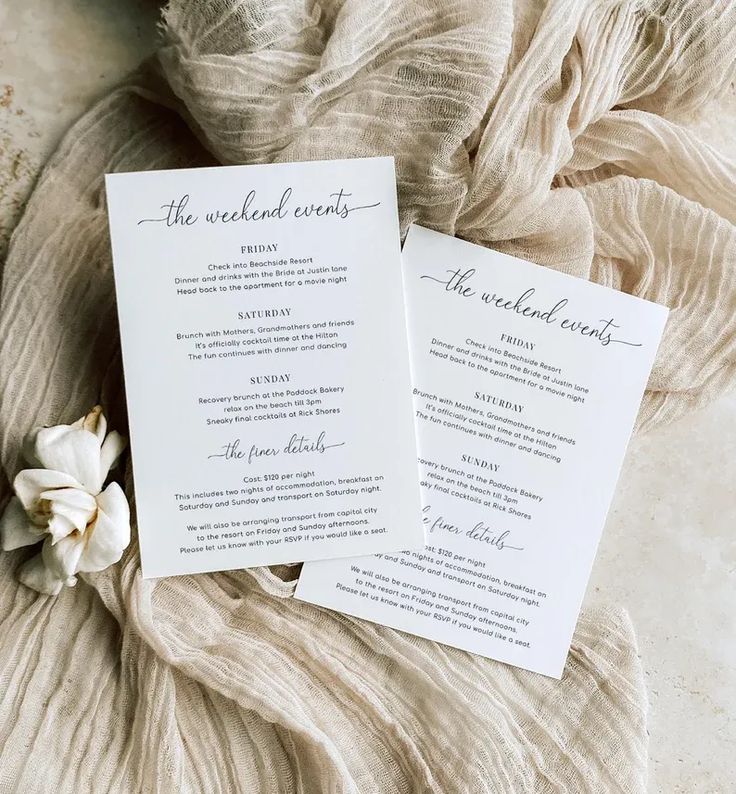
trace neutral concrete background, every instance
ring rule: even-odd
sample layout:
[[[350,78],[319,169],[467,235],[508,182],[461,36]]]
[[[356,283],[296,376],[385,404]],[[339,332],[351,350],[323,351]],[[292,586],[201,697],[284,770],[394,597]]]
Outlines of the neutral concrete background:
[[[632,440],[586,598],[617,603],[627,607],[636,627],[650,695],[650,791],[664,794],[736,792],[736,393],[672,425]],[[0,10],[0,261],[10,232],[39,169],[69,124],[155,46],[158,5],[150,0],[3,0]],[[716,146],[736,157],[736,96],[732,93],[691,123]]]

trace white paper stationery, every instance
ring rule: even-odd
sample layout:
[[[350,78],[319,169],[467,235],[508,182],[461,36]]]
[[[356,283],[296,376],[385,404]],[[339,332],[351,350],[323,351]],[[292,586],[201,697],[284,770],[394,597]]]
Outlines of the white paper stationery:
[[[131,436],[136,502],[144,576],[153,577],[422,547],[423,539],[401,270],[393,158],[372,159],[115,174],[107,176],[107,194]]]
[[[404,245],[403,260],[427,549],[419,551],[305,564],[296,597],[554,677],[561,677],[595,552],[632,428],[667,317],[665,307],[419,227],[412,227]]]

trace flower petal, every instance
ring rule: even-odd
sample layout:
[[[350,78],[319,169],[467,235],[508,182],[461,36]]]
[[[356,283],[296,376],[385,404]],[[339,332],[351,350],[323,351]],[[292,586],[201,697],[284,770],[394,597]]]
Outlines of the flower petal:
[[[71,528],[63,534],[67,534],[76,528],[82,533],[88,524],[93,520],[97,509],[97,505],[94,496],[85,491],[78,488],[61,488],[44,491],[40,494],[40,498],[47,500],[51,503],[51,511],[55,517],[61,516],[71,524]],[[51,524],[51,520],[49,524],[52,535]]]
[[[48,570],[64,582],[76,573],[79,561],[84,548],[84,542],[82,533],[75,532],[54,543],[50,537],[45,540],[42,549],[43,560]]]
[[[100,452],[100,472],[103,484],[107,476],[109,471],[116,463],[120,455],[127,445],[127,439],[116,431],[111,431],[104,440]]]
[[[78,531],[74,524],[66,517],[59,515],[52,515],[47,525],[46,529],[51,538],[53,545],[73,532]]]
[[[8,551],[37,543],[43,539],[43,530],[39,529],[31,522],[20,501],[17,497],[13,497],[8,504],[0,519],[0,545],[4,551]]]
[[[52,595],[57,595],[65,583],[72,584],[76,583],[76,579],[72,577],[71,579],[61,579],[56,574],[49,570],[44,562],[42,552],[21,565],[18,572],[18,578],[24,585],[41,593]]]
[[[25,509],[30,512],[41,497],[42,493],[50,489],[73,488],[82,489],[81,484],[73,477],[63,472],[45,469],[23,469],[16,477],[13,484],[14,489]]]
[[[76,479],[86,490],[95,495],[100,491],[103,481],[100,475],[100,442],[95,434],[87,430],[66,425],[61,425],[53,427],[40,429],[36,435],[35,454],[45,468],[64,472]]]
[[[90,412],[72,424],[72,427],[85,429],[95,434],[101,444],[105,436],[107,428],[107,422],[101,405],[96,405]]]
[[[130,514],[128,502],[123,491],[116,482],[112,482],[97,498],[98,509],[97,519],[84,535],[85,547],[76,570],[83,572],[99,571],[118,561],[130,541]]]

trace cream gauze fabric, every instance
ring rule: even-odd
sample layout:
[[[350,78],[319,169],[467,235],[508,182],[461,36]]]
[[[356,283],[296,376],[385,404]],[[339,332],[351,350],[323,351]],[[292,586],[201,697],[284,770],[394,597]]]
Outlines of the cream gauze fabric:
[[[125,431],[125,410],[103,182],[108,171],[382,155],[396,156],[402,231],[413,221],[668,305],[672,311],[637,424],[645,429],[713,399],[733,382],[736,369],[736,167],[677,123],[723,91],[734,76],[736,5],[722,0],[556,0],[513,3],[505,0],[173,0],[166,11],[158,56],[79,120],[47,165],[15,233],[4,270],[0,311],[0,453],[7,480],[20,469],[21,436],[33,425],[73,421],[102,399],[114,427]],[[15,570],[29,552],[0,553],[0,792],[190,792],[416,794],[643,792],[647,769],[646,692],[630,620],[620,608],[583,611],[561,683],[292,599],[297,566],[142,581],[135,540],[119,564],[50,599],[16,584]],[[175,395],[150,394],[160,405],[161,423],[175,421]]]

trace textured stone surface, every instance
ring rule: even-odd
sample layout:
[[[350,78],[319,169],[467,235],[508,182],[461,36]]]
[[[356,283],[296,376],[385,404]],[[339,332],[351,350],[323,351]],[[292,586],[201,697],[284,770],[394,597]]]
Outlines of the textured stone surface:
[[[733,749],[736,742],[736,448],[736,395],[732,395],[674,424],[631,441],[586,598],[617,602],[628,608],[637,631],[650,696],[650,791],[664,794],[734,792],[736,767]]]
[[[159,6],[151,0],[3,0],[0,4],[0,260],[4,255],[8,236],[40,168],[67,128],[95,99],[117,83],[155,47]]]
[[[736,393],[674,425],[635,439],[630,446],[586,599],[618,602],[629,610],[636,626],[650,690],[651,791],[666,794],[733,791],[736,778],[736,569]],[[135,0],[6,0],[0,7],[0,259],[15,220],[41,166],[70,122],[155,47],[157,3]],[[736,158],[736,93],[691,122],[710,141]]]

